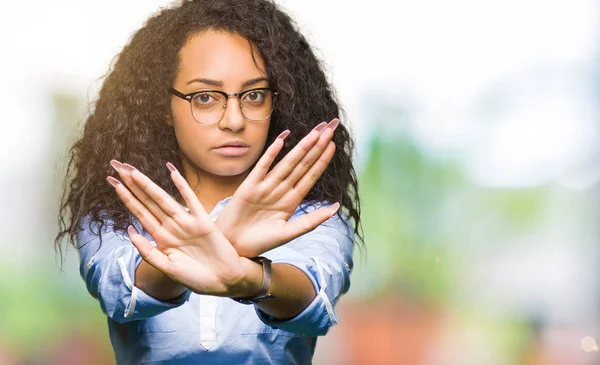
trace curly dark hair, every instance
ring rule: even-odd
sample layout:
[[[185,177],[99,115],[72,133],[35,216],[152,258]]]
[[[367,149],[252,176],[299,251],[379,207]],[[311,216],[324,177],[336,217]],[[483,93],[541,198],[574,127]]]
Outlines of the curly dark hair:
[[[111,221],[115,230],[125,230],[133,218],[104,178],[109,175],[116,176],[116,172],[108,165],[111,158],[133,164],[172,196],[182,200],[164,165],[169,160],[182,172],[179,149],[173,129],[165,123],[165,118],[170,115],[170,88],[174,81],[180,60],[180,50],[191,37],[205,30],[218,30],[237,34],[248,40],[264,60],[270,86],[279,93],[272,116],[267,141],[273,141],[280,132],[286,129],[292,131],[276,163],[318,123],[340,117],[341,110],[321,64],[291,18],[270,0],[244,0],[243,5],[237,0],[188,0],[170,8],[163,9],[147,20],[146,24],[134,34],[111,67],[104,81],[93,109],[85,122],[83,135],[70,147],[66,178],[59,214],[59,232],[55,240],[55,247],[62,257],[62,242],[65,235],[75,247],[76,233],[80,231],[83,218],[89,215],[92,223],[99,223],[98,236],[107,220]],[[332,138],[337,148],[329,166],[305,198],[310,201],[339,201],[343,209],[353,222],[353,229],[361,244],[363,239],[360,227],[360,208],[357,179],[352,162],[354,143],[347,129],[341,124]]]

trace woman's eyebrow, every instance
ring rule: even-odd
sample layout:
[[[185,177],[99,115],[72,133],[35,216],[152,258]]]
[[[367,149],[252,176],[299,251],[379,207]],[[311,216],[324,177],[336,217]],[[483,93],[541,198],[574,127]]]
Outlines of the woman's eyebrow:
[[[219,81],[210,79],[200,78],[196,78],[187,82],[188,85],[193,83],[196,82],[207,84],[213,86],[223,87],[223,81]]]
[[[263,77],[258,77],[260,78],[256,78],[245,81],[242,85],[242,89],[250,86],[264,81],[268,81],[267,78]]]
[[[195,78],[187,82],[188,85],[193,83],[195,82],[202,83],[213,86],[218,87],[223,87],[224,83],[221,81],[203,78]],[[264,81],[268,81],[269,80],[265,77],[259,77],[257,78],[249,79],[242,84],[241,87],[244,88],[251,86]]]

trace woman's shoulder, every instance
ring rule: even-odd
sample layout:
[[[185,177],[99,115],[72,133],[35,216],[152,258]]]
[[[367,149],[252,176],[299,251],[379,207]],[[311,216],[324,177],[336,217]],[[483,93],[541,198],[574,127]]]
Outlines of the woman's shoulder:
[[[101,211],[96,214],[88,213],[79,221],[79,229],[76,238],[79,247],[93,240],[101,240],[105,237],[113,237],[115,236],[122,240],[126,240],[126,230],[117,228],[114,219],[105,211]],[[130,217],[130,222],[136,229],[140,233],[145,234],[143,227],[135,217]]]

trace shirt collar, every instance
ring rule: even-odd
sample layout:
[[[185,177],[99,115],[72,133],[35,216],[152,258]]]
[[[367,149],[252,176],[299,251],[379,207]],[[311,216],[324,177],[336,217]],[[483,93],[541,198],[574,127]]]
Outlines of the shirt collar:
[[[231,196],[222,200],[218,203],[217,204],[209,215],[210,217],[213,221],[217,218],[220,213],[224,208],[229,201],[230,201],[232,197]]]

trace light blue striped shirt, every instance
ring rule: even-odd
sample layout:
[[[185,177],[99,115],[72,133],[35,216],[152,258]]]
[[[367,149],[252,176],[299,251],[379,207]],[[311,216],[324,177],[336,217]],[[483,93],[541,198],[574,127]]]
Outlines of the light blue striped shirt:
[[[285,321],[276,321],[252,305],[243,305],[228,298],[200,295],[188,291],[172,302],[163,302],[155,299],[133,285],[136,267],[141,261],[141,257],[126,235],[114,232],[108,223],[103,228],[101,245],[97,235],[98,227],[85,220],[77,237],[80,256],[80,272],[91,295],[99,301],[102,311],[107,315],[110,337],[118,365],[132,364],[311,364],[317,337],[326,334],[329,328],[339,322],[333,308],[339,297],[349,290],[354,235],[346,216],[343,221],[336,215],[312,231],[264,254],[275,263],[286,263],[296,266],[310,278],[317,294],[312,303],[293,319]],[[293,214],[292,221],[320,206],[303,203]],[[211,214],[214,221],[230,198],[220,201]],[[136,227],[141,233],[143,228],[136,222]],[[143,231],[147,238],[152,238]]]

